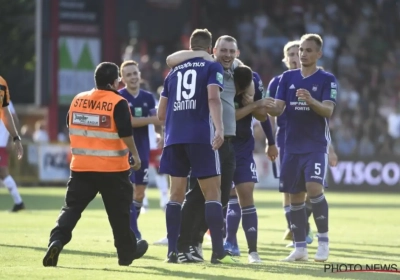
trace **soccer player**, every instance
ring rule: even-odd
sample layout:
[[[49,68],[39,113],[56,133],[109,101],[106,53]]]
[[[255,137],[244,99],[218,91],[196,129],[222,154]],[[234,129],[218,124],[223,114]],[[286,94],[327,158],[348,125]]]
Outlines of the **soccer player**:
[[[279,151],[279,158],[277,162],[274,161],[274,169],[276,172],[275,176],[279,179],[279,172],[280,164],[282,161],[285,149],[284,147],[285,125],[285,113],[283,113],[278,117],[276,119],[276,124],[277,128],[276,133],[276,141]],[[298,53],[299,45],[299,41],[290,41],[285,45],[283,50],[284,56],[283,61],[288,69],[292,70],[300,68],[300,62]],[[288,227],[284,235],[284,240],[292,240],[292,233],[290,229],[290,202],[288,193],[283,193],[283,206]],[[267,89],[266,95],[275,98],[278,85],[280,79],[282,75],[280,75],[273,78],[270,82]],[[307,224],[307,235],[306,240],[309,245],[313,242],[313,233],[310,228],[308,221]],[[312,212],[310,203],[306,203],[306,207],[307,217],[311,217],[310,216]],[[267,153],[268,155],[269,145],[267,149]],[[291,242],[288,246],[292,246]]]
[[[234,78],[236,90],[235,102],[236,112],[236,135],[233,141],[236,156],[236,168],[233,180],[237,196],[231,196],[228,205],[226,221],[227,233],[226,239],[224,245],[225,250],[232,255],[240,255],[236,238],[241,216],[242,218],[242,224],[245,234],[248,246],[248,259],[249,263],[262,263],[257,251],[258,223],[257,214],[253,196],[254,187],[258,180],[255,162],[253,158],[254,140],[252,129],[253,114],[259,121],[264,121],[268,115],[262,115],[258,109],[263,107],[264,100],[262,100],[263,84],[258,74],[253,72],[248,66],[240,65],[234,69]],[[246,105],[245,98],[245,94],[249,88],[254,89],[254,101]],[[237,197],[239,198],[240,206],[237,203]]]
[[[167,205],[166,212],[168,247],[167,262],[178,263],[178,251],[177,244],[181,222],[181,205],[184,199],[189,171],[198,180],[205,199],[205,217],[210,229],[212,240],[212,252],[211,262],[216,264],[221,263],[235,263],[237,262],[224,252],[222,231],[223,217],[220,186],[221,182],[221,168],[219,158],[218,149],[224,142],[224,128],[222,120],[222,108],[220,96],[220,92],[223,88],[223,68],[219,63],[208,61],[202,58],[193,58],[179,64],[170,71],[166,78],[158,109],[158,116],[160,120],[165,120],[165,142],[160,164],[160,173],[170,174],[170,200]],[[206,29],[202,30],[196,29],[190,37],[190,49],[195,50],[202,50],[210,52],[212,40],[211,33]]]
[[[306,34],[301,37],[299,51],[301,68],[284,72],[279,82],[276,99],[268,98],[270,115],[279,117],[285,110],[286,122],[286,131],[284,144],[285,152],[283,156],[279,188],[280,192],[289,193],[290,199],[290,212],[291,228],[294,236],[295,248],[284,261],[295,261],[308,260],[306,237],[306,225],[305,194],[310,197],[314,218],[318,231],[318,249],[314,261],[327,261],[329,254],[328,223],[328,205],[324,195],[323,188],[325,182],[328,163],[328,152],[330,141],[329,120],[334,110],[337,94],[337,87],[336,78],[332,74],[317,68],[317,61],[322,55],[322,48],[323,42],[320,36],[316,34]]]
[[[285,125],[286,125],[285,112],[276,118],[276,124],[277,128],[276,133],[276,141],[279,151],[279,158],[277,162],[271,156],[271,146],[266,146],[266,153],[273,162],[274,166],[274,174],[276,178],[279,178],[279,173],[280,164],[282,161],[285,149],[284,147]],[[283,61],[286,67],[291,70],[300,68],[300,61],[298,52],[300,41],[289,41],[284,47],[283,52],[284,56]],[[283,193],[283,206],[287,224],[287,228],[284,234],[284,240],[293,240],[292,233],[290,229],[290,201],[288,193]],[[273,78],[270,82],[265,95],[275,98],[277,89],[282,74]],[[336,166],[337,162],[337,156],[331,143],[329,146],[329,153],[328,158],[330,166]],[[307,231],[306,242],[310,245],[313,241],[314,237],[309,222],[307,222],[306,231]],[[306,202],[306,207],[307,221],[312,213],[312,207],[308,196]],[[289,247],[294,247],[293,241],[286,246]]]
[[[162,124],[155,115],[155,100],[152,94],[144,90],[140,89],[140,82],[141,78],[139,68],[139,64],[135,61],[129,60],[122,63],[120,68],[123,84],[124,82],[125,87],[119,90],[120,94],[128,101],[132,116],[133,136],[142,162],[139,170],[131,173],[130,178],[133,185],[134,183],[134,195],[131,207],[131,227],[139,241],[141,238],[141,234],[138,229],[137,222],[141,210],[146,188],[148,183],[148,173],[150,152],[149,127],[150,124],[158,125]]]
[[[8,166],[9,162],[8,142],[9,140],[10,134],[5,126],[3,122],[0,122],[0,177],[4,185],[8,190],[14,201],[14,205],[10,212],[17,212],[21,210],[26,209],[24,203],[19,193],[16,182],[9,172]],[[11,99],[8,107],[13,118],[16,127],[19,127],[18,123],[19,123],[18,117],[12,104]]]
[[[219,153],[221,168],[221,202],[224,208],[228,203],[236,164],[235,157],[235,153],[232,141],[236,131],[234,98],[236,94],[233,76],[233,70],[238,64],[235,60],[239,54],[238,46],[236,39],[227,35],[217,38],[213,51],[215,59],[223,66],[224,70],[223,81],[224,85],[224,89],[220,96],[223,108],[224,142],[218,151]],[[199,186],[198,181],[194,176],[191,176],[189,187],[182,210],[182,225],[179,237],[179,246],[180,252],[185,252],[189,249],[191,254],[196,261],[203,261],[200,245],[202,242],[203,237],[208,228],[204,216],[204,211],[198,209],[204,208],[204,197]],[[215,60],[205,51],[191,51],[188,50],[175,53],[167,57],[167,64],[171,67],[175,66],[186,60],[198,57],[206,58],[206,60]],[[189,254],[185,253],[180,255],[182,259]]]

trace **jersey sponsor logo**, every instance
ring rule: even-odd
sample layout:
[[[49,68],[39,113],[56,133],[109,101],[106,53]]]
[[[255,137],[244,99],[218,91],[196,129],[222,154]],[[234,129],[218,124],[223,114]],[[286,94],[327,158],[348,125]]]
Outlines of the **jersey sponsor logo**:
[[[192,69],[187,69],[182,75],[182,72],[177,72],[176,100],[173,105],[174,105],[173,111],[192,110],[196,110],[196,100],[193,98],[196,92],[196,88],[197,74],[196,70]]]
[[[310,111],[310,107],[308,105],[305,101],[302,101],[302,99],[298,99],[298,102],[294,101],[290,102],[290,105],[293,106],[294,106],[294,110],[299,111]]]
[[[290,89],[295,89],[295,87],[293,83],[289,88]]]
[[[217,72],[216,75],[216,79],[219,83],[223,84],[223,75],[221,73]]]
[[[330,97],[333,99],[336,99],[337,95],[337,90],[335,89],[331,89]]]
[[[101,102],[96,100],[83,99],[77,98],[72,106],[87,109],[97,110],[104,111],[112,111],[113,109],[113,103],[105,102],[106,101]]]
[[[98,115],[87,114],[81,113],[73,112],[72,117],[72,122],[73,124],[89,126],[100,126],[100,116]]]
[[[72,112],[72,124],[77,125],[87,126],[100,127],[107,128],[111,127],[111,120],[110,116],[101,115],[91,114],[76,112]]]
[[[134,113],[135,117],[141,117],[143,116],[143,112],[141,107],[135,107],[134,109]]]

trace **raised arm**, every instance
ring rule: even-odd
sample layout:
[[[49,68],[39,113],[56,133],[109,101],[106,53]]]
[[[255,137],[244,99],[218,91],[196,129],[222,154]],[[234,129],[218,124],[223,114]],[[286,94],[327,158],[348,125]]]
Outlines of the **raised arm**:
[[[203,58],[207,60],[213,61],[213,59],[210,54],[205,51],[182,50],[174,53],[170,55],[166,58],[166,62],[169,67],[171,68],[187,60],[192,59],[198,57]]]

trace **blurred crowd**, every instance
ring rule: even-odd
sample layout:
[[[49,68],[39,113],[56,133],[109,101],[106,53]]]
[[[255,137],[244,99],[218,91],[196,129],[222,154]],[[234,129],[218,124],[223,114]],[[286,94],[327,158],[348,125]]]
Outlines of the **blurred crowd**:
[[[400,154],[400,0],[281,0],[259,1],[237,0],[215,1],[206,0],[201,2],[199,13],[199,26],[208,28],[213,34],[214,40],[221,35],[228,34],[237,37],[241,51],[240,58],[255,71],[259,73],[266,86],[272,77],[286,70],[281,62],[283,45],[289,40],[295,40],[305,33],[320,33],[324,41],[323,56],[320,63],[326,70],[335,73],[339,86],[338,103],[330,124],[334,146],[340,156],[351,156],[364,157],[380,155]],[[164,77],[169,70],[164,61],[170,49],[178,50],[188,48],[187,42],[193,28],[188,24],[183,27],[181,41],[173,46],[159,45],[149,49],[148,54],[140,55],[134,42],[127,46],[121,60],[132,59],[139,60],[145,87],[154,92],[160,92]],[[258,141],[256,148],[259,152],[263,151],[264,137],[257,126],[254,133]]]

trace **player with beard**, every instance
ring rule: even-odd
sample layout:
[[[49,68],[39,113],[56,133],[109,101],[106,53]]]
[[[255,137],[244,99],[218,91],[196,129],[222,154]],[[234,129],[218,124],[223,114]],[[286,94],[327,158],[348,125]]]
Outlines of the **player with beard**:
[[[212,253],[211,262],[215,264],[222,263],[229,264],[237,262],[226,254],[223,247],[223,238],[221,229],[223,225],[223,214],[221,200],[221,168],[219,152],[224,144],[224,132],[227,128],[223,122],[220,92],[224,87],[223,68],[219,63],[208,61],[202,58],[194,57],[182,61],[173,68],[165,79],[157,114],[160,120],[165,120],[165,136],[164,147],[160,162],[160,172],[170,175],[171,187],[170,200],[167,204],[166,215],[168,237],[168,262],[178,263],[192,260],[189,252],[182,252],[182,258],[178,252],[177,244],[181,225],[181,205],[184,200],[189,172],[198,181],[201,204],[196,205],[196,213],[202,214],[210,228],[212,243]],[[206,29],[196,29],[190,37],[190,48],[196,50],[211,51],[212,42],[211,33]]]
[[[221,63],[224,69],[224,89],[220,96],[223,108],[224,142],[219,150],[219,154],[221,166],[221,200],[222,206],[226,209],[230,193],[236,167],[235,152],[233,141],[236,134],[236,115],[234,100],[236,92],[233,74],[234,69],[238,66],[239,62],[234,60],[240,55],[236,39],[231,36],[225,35],[218,38],[215,44],[213,51],[214,57],[217,62]],[[204,235],[208,228],[204,218],[204,211],[200,210],[204,207],[204,198],[198,185],[196,178],[190,177],[190,184],[182,210],[182,224],[179,239],[179,244],[180,257],[182,262],[197,261],[203,261],[200,244],[201,245]],[[172,67],[186,60],[197,57],[202,57],[210,60],[214,60],[209,54],[203,51],[180,51],[167,57],[167,64]],[[247,92],[244,96],[244,105],[250,104],[253,100],[253,95]]]

